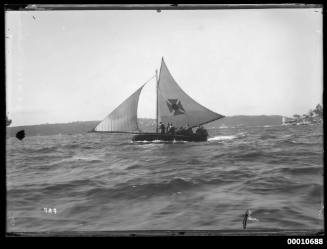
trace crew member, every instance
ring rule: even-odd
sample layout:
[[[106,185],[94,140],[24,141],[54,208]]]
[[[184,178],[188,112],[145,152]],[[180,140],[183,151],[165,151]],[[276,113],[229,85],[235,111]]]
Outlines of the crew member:
[[[168,122],[167,124],[166,133],[169,133],[170,127],[170,123]]]
[[[161,121],[159,127],[160,128],[161,134],[165,134],[165,126]]]
[[[185,130],[184,127],[181,126],[177,131],[176,134],[179,135],[184,135],[185,134]]]
[[[170,127],[169,132],[170,134],[175,135],[175,128],[172,123],[170,123]]]
[[[189,135],[193,135],[193,131],[191,127],[190,127],[188,123],[186,126],[186,134]]]
[[[196,130],[196,132],[195,130],[196,135],[201,135],[201,126],[199,126]]]

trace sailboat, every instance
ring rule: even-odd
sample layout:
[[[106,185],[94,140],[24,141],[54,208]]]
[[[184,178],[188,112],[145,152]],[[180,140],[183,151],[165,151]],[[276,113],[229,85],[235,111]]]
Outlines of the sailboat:
[[[282,116],[282,125],[296,125],[298,121],[298,120],[293,118]]]
[[[122,133],[129,133],[134,134],[132,141],[154,141],[158,140],[165,141],[192,141],[196,142],[201,141],[207,141],[208,134],[204,135],[194,134],[188,135],[166,134],[159,133],[159,121],[166,125],[170,123],[177,128],[184,127],[187,125],[192,128],[223,118],[224,116],[214,112],[199,104],[184,92],[176,82],[170,73],[162,57],[159,78],[157,69],[155,74],[156,82],[156,132],[143,132],[139,129],[137,115],[138,104],[141,91],[146,83],[139,88],[130,96],[108,115],[93,129],[93,132]]]

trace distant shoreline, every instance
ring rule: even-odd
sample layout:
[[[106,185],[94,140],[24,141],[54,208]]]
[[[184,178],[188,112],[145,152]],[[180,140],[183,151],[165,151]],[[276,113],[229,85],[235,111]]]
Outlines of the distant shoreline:
[[[62,123],[50,123],[32,124],[24,125],[10,126],[6,128],[26,127],[33,126],[54,125],[64,125],[80,123],[94,123],[101,122],[101,120],[90,120],[88,121],[74,121]],[[258,117],[283,117],[283,115],[235,115],[231,116],[225,116],[222,120],[227,118],[242,117],[253,117],[251,118]],[[155,119],[153,118],[138,118],[138,120],[144,120],[155,121]]]
[[[76,121],[68,123],[41,124],[35,125],[7,126],[7,136],[11,137],[15,135],[18,131],[24,129],[27,137],[28,136],[67,134],[69,135],[74,134],[86,133],[92,130],[100,121]],[[221,119],[217,120],[205,125],[207,129],[217,128],[240,127],[268,126],[281,125],[283,116],[279,115],[238,115],[234,116],[227,116]],[[145,118],[138,119],[139,127],[142,131],[148,132],[154,131],[155,127],[155,119]]]

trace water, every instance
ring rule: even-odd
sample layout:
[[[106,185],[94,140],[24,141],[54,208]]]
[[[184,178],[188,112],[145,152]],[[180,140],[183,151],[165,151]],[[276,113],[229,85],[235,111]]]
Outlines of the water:
[[[209,131],[210,137],[208,142],[148,143],[132,143],[130,134],[90,134],[42,136],[27,137],[22,141],[12,138],[7,139],[7,232],[71,231],[89,231],[175,229],[242,229],[243,215],[248,208],[252,212],[246,228],[251,229],[323,229],[323,136],[322,125],[307,125],[305,126],[285,126],[213,129]],[[49,208],[57,210],[49,212]]]

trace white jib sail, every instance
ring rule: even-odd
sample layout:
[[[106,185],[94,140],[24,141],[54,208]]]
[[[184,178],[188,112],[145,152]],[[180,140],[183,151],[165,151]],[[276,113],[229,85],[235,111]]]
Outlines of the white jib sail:
[[[144,85],[141,87],[129,97],[115,109],[102,121],[95,127],[94,131],[105,132],[134,132],[139,131],[137,120],[137,111],[139,96]]]

